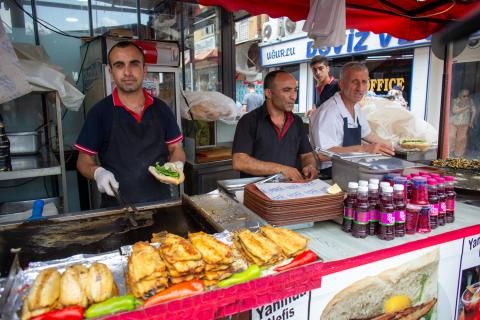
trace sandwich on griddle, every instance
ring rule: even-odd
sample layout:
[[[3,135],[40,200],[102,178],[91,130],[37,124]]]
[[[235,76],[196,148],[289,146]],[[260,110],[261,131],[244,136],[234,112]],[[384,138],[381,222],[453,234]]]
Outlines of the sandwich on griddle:
[[[258,233],[254,233],[246,229],[241,229],[236,235],[236,246],[249,262],[262,266],[272,265],[277,263],[283,259],[282,251],[280,247],[276,245],[273,241]]]
[[[54,268],[49,268],[41,271],[37,276],[24,302],[22,310],[22,320],[27,320],[57,308],[59,307],[58,299],[60,295],[60,288],[61,274]]]
[[[168,275],[166,271],[166,266],[157,250],[147,242],[138,242],[133,245],[131,254],[128,259],[126,279],[127,288],[135,297],[145,299],[168,287]]]
[[[85,307],[87,306],[88,302],[86,291],[88,268],[83,265],[78,264],[67,267],[65,271],[61,276],[60,291],[60,295],[59,302],[64,306],[76,306],[74,305]]]
[[[176,235],[168,233],[163,240],[159,249],[161,257],[162,257],[166,265],[170,280],[173,284],[185,281],[202,278],[205,264],[200,253],[188,240]]]
[[[232,275],[232,264],[234,260],[233,252],[232,248],[214,237],[203,232],[198,232],[196,233],[189,233],[188,236],[194,247],[200,252],[205,263],[205,272],[203,278],[205,285],[209,286],[214,285],[220,281]]]
[[[297,255],[306,249],[309,239],[291,230],[283,228],[275,228],[271,226],[265,226],[260,228],[261,233],[266,237],[271,240],[281,248],[283,253],[287,257],[292,257]]]
[[[419,319],[423,316],[434,311],[433,309],[437,301],[438,265],[439,255],[438,248],[431,252],[413,260],[407,262],[397,267],[386,270],[375,276],[368,276],[353,283],[335,295],[326,306],[321,315],[321,320],[349,320],[353,319],[360,320],[372,319],[379,320],[408,320]]]

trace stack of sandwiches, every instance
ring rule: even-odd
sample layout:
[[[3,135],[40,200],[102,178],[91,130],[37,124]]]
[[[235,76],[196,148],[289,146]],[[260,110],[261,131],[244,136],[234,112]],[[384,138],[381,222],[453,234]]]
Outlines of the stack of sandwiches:
[[[307,247],[308,242],[308,238],[305,237],[291,230],[283,228],[275,228],[271,226],[265,226],[260,228],[261,233],[266,237],[272,241],[281,248],[283,255],[288,258],[293,257],[299,254],[304,251]]]
[[[234,241],[235,245],[248,262],[256,264],[260,266],[269,266],[277,263],[284,259],[281,248],[271,240],[264,236],[258,233],[254,233],[246,229],[243,229],[236,233]]]
[[[198,232],[196,233],[190,233],[188,236],[194,247],[200,252],[205,263],[205,270],[203,278],[205,286],[209,286],[216,285],[219,281],[227,278],[232,275],[232,265],[234,258],[232,248],[212,236],[202,232]]]
[[[169,277],[172,284],[203,278],[205,264],[200,253],[188,240],[176,235],[168,233],[165,237],[160,247],[160,254],[166,265]]]
[[[128,259],[126,282],[128,290],[137,298],[145,299],[156,294],[156,293],[165,289],[168,285],[168,276],[165,263],[162,259],[158,250],[146,242],[138,242],[133,245],[131,254]]]

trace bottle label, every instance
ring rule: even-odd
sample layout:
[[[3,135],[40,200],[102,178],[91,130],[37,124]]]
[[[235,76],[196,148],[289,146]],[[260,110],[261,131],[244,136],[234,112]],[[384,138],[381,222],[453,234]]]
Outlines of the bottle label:
[[[380,221],[379,221],[381,225],[392,226],[394,225],[395,221],[395,216],[394,212],[381,212],[380,215]]]
[[[369,211],[357,211],[356,213],[355,222],[359,224],[368,224],[370,219]]]
[[[430,215],[433,216],[438,216],[439,212],[439,205],[437,204],[430,204]]]
[[[354,208],[350,208],[346,207],[345,209],[344,207],[344,218],[351,220],[353,219],[355,214],[355,210]]]
[[[406,217],[405,210],[399,210],[394,212],[395,216],[395,222],[398,223],[404,223],[406,219]]]
[[[446,210],[450,211],[454,211],[455,209],[455,199],[447,199],[446,204]]]
[[[447,212],[446,211],[447,206],[445,201],[443,201],[439,203],[439,213],[443,214]]]
[[[378,210],[376,209],[372,210],[370,210],[369,217],[370,221],[375,222],[379,221],[378,220]]]

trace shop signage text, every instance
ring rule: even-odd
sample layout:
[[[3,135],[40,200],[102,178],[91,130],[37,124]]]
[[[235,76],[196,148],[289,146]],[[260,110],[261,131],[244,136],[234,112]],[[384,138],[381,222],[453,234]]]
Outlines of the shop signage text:
[[[279,301],[256,308],[252,310],[252,320],[276,320],[299,319],[308,319],[309,292],[308,292],[297,295],[283,299]]]
[[[371,32],[363,32],[351,29],[346,32],[346,40],[345,44],[337,47],[313,48],[313,40],[306,38],[300,38],[277,43],[269,45],[263,45],[260,47],[261,51],[261,65],[265,67],[270,66],[291,63],[296,63],[306,61],[317,55],[332,57],[366,53],[370,52],[395,49],[394,48],[427,45],[431,42],[429,38],[421,40],[411,41],[396,38],[386,33],[380,34],[375,34]]]
[[[399,87],[403,90],[404,89],[404,85],[405,79],[403,78],[387,78],[385,79],[370,79],[369,82],[369,86],[368,90],[377,92],[382,91],[390,91],[395,85]]]

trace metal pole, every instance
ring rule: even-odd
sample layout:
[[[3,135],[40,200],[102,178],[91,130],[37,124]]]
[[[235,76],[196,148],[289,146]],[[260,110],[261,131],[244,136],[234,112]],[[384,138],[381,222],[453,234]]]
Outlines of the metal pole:
[[[444,71],[443,73],[442,96],[442,100],[440,114],[440,125],[438,145],[437,158],[444,159],[448,157],[449,151],[448,138],[449,134],[448,131],[449,115],[450,111],[451,89],[451,85],[452,81],[451,77],[452,73],[452,64],[453,42],[449,42],[445,47]]]

